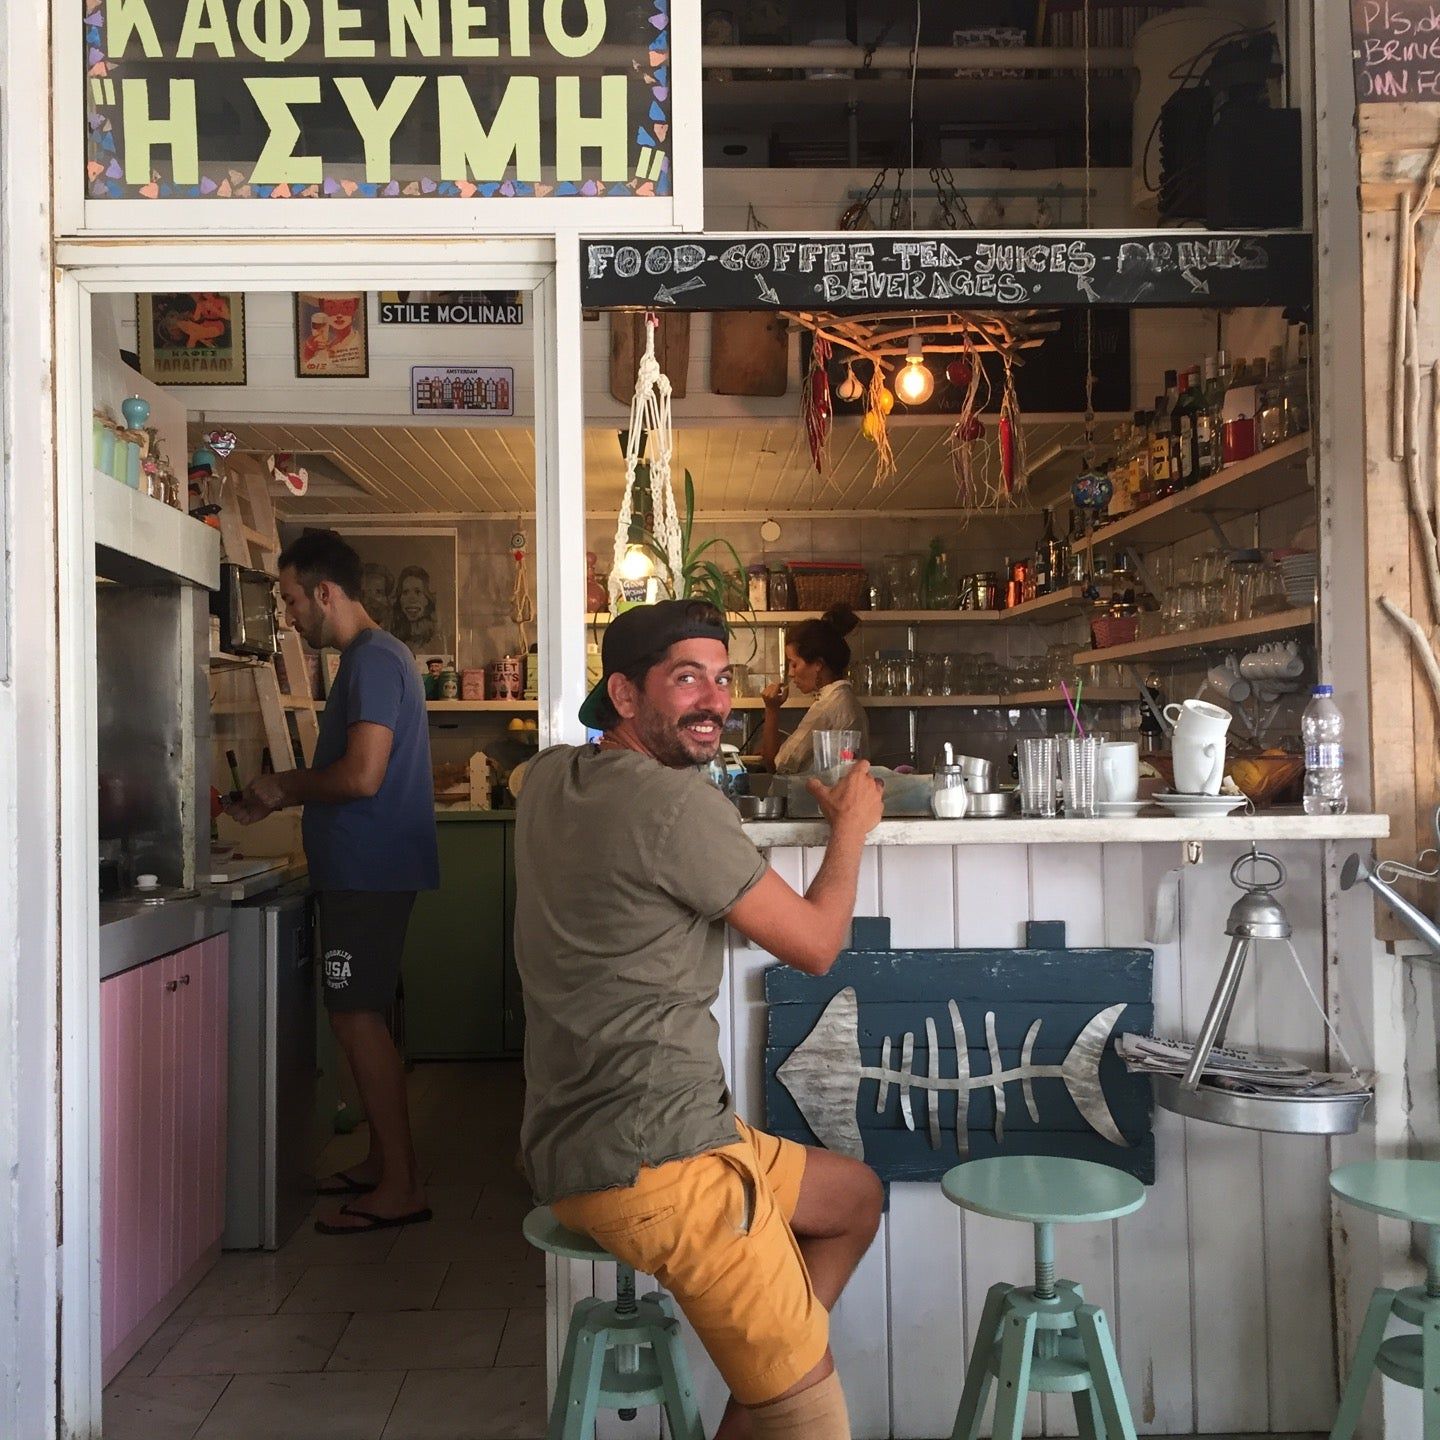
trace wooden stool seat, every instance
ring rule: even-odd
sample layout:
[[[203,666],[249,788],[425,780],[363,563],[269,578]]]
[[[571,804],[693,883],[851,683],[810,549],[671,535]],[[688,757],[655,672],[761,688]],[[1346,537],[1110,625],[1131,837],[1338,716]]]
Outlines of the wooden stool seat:
[[[563,1226],[548,1207],[537,1207],[524,1218],[521,1229],[532,1246],[557,1257],[584,1262],[615,1264],[617,1272],[615,1301],[584,1298],[572,1310],[547,1429],[547,1440],[593,1440],[597,1413],[602,1409],[616,1410],[623,1419],[632,1419],[640,1407],[663,1406],[672,1440],[705,1440],[673,1299],[660,1291],[636,1298],[635,1271],[588,1236]]]
[[[1095,1163],[1050,1156],[993,1157],[955,1167],[942,1180],[942,1192],[956,1205],[991,1217],[1033,1224],[1035,1235],[1035,1282],[1025,1288],[997,1282],[988,1292],[968,1364],[951,1440],[977,1440],[991,1384],[997,1385],[993,1431],[994,1440],[1020,1440],[1029,1392],[1071,1394],[1081,1440],[1135,1440],[1135,1429],[1104,1311],[1085,1303],[1081,1286],[1055,1277],[1053,1225],[1102,1221],[1130,1214],[1145,1202],[1144,1187],[1132,1176]]]
[[[1350,1440],[1359,1422],[1371,1376],[1376,1371],[1400,1384],[1422,1391],[1423,1440],[1440,1440],[1440,1162],[1397,1159],[1350,1164],[1333,1171],[1330,1177],[1331,1190],[1344,1201],[1364,1209],[1426,1227],[1427,1283],[1398,1290],[1379,1288],[1373,1293],[1331,1434],[1332,1440]],[[1392,1315],[1416,1327],[1419,1333],[1384,1337]]]

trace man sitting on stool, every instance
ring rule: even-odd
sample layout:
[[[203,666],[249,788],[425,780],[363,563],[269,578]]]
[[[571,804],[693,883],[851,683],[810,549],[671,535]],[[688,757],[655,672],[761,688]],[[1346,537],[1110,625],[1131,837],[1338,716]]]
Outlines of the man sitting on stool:
[[[670,601],[622,613],[607,628],[603,677],[581,708],[581,720],[605,733],[598,746],[548,748],[517,773],[517,898],[515,944],[526,1007],[524,1157],[533,1189],[563,1224],[590,1235],[619,1259],[658,1279],[682,1308],[733,1392],[716,1439],[849,1440],[849,1421],[828,1341],[828,1313],[876,1234],[883,1202],[880,1182],[864,1163],[753,1130],[735,1114],[725,1080],[712,1009],[723,977],[723,920],[778,959],[812,975],[828,972],[848,936],[864,839],[883,813],[881,789],[862,761],[834,787],[809,783],[832,828],[824,863],[803,897],[776,875],[745,834],[734,807],[698,773],[718,752],[731,701],[727,634],[721,614],[704,602]]]

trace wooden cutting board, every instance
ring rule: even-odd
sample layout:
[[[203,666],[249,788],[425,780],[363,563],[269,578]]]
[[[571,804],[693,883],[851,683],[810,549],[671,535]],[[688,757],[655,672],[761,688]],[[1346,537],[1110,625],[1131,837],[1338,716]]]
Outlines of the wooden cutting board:
[[[786,320],[772,311],[732,311],[713,313],[712,324],[710,380],[712,391],[718,394],[746,396],[780,396],[786,393],[788,381],[788,337]]]
[[[610,318],[610,389],[615,401],[628,406],[633,398],[639,361],[644,352],[644,312],[612,312]],[[690,314],[682,312],[662,313],[656,339],[656,355],[662,372],[671,380],[673,398],[684,398],[687,390],[690,332]]]

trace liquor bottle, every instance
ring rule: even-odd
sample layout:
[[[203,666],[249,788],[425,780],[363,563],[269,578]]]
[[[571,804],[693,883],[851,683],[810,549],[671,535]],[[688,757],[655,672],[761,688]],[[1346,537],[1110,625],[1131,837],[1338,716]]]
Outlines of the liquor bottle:
[[[1219,415],[1217,403],[1217,366],[1214,357],[1207,357],[1204,362],[1202,383],[1199,388],[1195,413],[1196,481],[1202,480],[1214,474],[1219,468]]]
[[[1309,330],[1307,324],[1301,323],[1293,327],[1295,334],[1292,363],[1286,370],[1284,384],[1287,405],[1286,426],[1287,437],[1306,433],[1310,427],[1309,374]]]
[[[1168,394],[1156,397],[1149,428],[1152,491],[1156,498],[1162,498],[1172,493],[1169,403]],[[1168,372],[1169,379],[1173,382],[1174,372]]]
[[[1112,490],[1108,506],[1108,516],[1112,519],[1120,518],[1134,508],[1131,484],[1136,440],[1133,424],[1123,424],[1116,427],[1114,457],[1108,469]]]
[[[1035,548],[1033,570],[1035,595],[1039,596],[1050,593],[1053,584],[1050,564],[1051,548],[1055,541],[1051,509],[1043,510],[1044,528]]]
[[[1058,536],[1054,530],[1052,512],[1045,510],[1045,541],[1047,548],[1047,565],[1050,591],[1054,591],[1064,588],[1067,579],[1069,556],[1069,547],[1063,536]]]
[[[1153,487],[1149,438],[1152,417],[1150,411],[1138,410],[1134,412],[1135,442],[1132,459],[1131,484],[1133,503],[1136,508],[1149,504],[1153,497]]]
[[[1172,446],[1172,478],[1175,490],[1188,488],[1195,483],[1196,457],[1196,429],[1195,425],[1196,397],[1191,388],[1192,371],[1181,372],[1178,381],[1178,396],[1172,409],[1171,422]]]

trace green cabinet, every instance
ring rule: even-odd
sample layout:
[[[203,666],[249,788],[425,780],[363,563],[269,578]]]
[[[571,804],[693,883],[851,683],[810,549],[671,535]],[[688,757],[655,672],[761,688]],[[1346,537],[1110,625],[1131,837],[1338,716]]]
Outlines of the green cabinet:
[[[418,895],[409,927],[403,969],[406,1053],[411,1060],[494,1058],[518,1052],[523,1023],[511,943],[513,908],[513,822],[485,812],[476,812],[474,819],[463,813],[438,819],[441,889]]]

